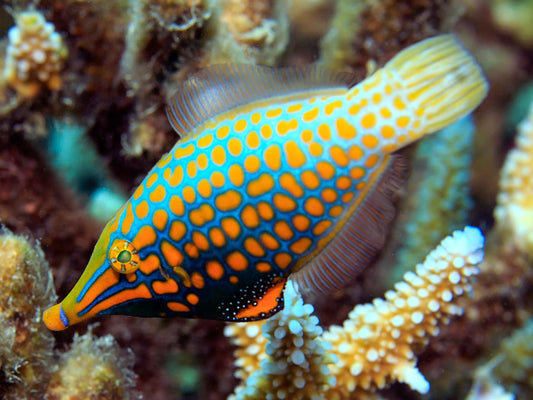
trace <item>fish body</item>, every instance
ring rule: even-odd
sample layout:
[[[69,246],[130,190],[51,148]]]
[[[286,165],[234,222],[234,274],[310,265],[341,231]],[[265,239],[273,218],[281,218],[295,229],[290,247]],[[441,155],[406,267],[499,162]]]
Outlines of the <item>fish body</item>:
[[[175,129],[186,136],[161,158],[126,203],[104,229],[84,274],[64,301],[45,312],[44,321],[50,329],[61,329],[94,315],[117,314],[144,316],[178,316],[238,321],[266,318],[282,308],[284,284],[290,273],[303,289],[323,294],[342,287],[372,260],[383,244],[386,228],[393,216],[392,194],[402,181],[403,163],[393,152],[429,133],[437,130],[470,112],[486,94],[487,86],[477,65],[450,35],[427,40],[402,51],[382,69],[353,87],[346,76],[315,68],[278,70],[251,66],[215,66],[186,82],[169,107],[169,120]]]

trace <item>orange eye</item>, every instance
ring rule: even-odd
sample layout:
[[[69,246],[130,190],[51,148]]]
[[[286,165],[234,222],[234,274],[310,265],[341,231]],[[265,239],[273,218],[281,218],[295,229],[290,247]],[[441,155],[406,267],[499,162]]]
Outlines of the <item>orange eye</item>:
[[[126,240],[122,239],[116,239],[113,244],[109,253],[109,259],[111,263],[112,268],[116,271],[122,274],[129,274],[135,272],[139,266],[140,260],[136,250],[131,243]]]

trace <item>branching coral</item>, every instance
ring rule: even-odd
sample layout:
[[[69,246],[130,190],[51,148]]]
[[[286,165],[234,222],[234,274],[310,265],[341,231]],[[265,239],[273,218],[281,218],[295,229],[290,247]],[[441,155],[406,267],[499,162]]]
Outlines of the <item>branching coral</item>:
[[[306,339],[310,342],[308,346],[288,333],[294,333],[291,324],[298,327],[306,321],[305,325],[315,325],[317,321],[311,314],[311,305],[307,310],[289,289],[284,311],[265,323],[252,323],[248,326],[226,328],[226,334],[235,337],[234,343],[250,345],[253,334],[258,333],[260,324],[267,340],[266,345],[253,343],[254,351],[247,352],[243,349],[238,349],[236,355],[243,358],[235,363],[241,368],[237,375],[241,377],[249,376],[246,382],[246,389],[237,389],[236,398],[263,398],[258,393],[269,394],[273,399],[292,398],[298,393],[304,393],[306,380],[296,378],[301,368],[295,360],[321,360],[322,368],[326,366],[335,380],[331,380],[326,370],[313,369],[322,373],[313,387],[316,398],[349,399],[367,395],[377,388],[382,388],[394,380],[406,383],[419,392],[426,393],[429,389],[429,384],[416,368],[415,351],[425,344],[430,336],[435,336],[439,333],[438,323],[447,323],[451,316],[462,314],[462,309],[452,302],[456,298],[472,290],[472,277],[479,272],[477,265],[482,261],[484,240],[479,229],[468,227],[444,239],[438,247],[428,255],[423,263],[416,266],[416,272],[407,272],[404,277],[405,281],[396,284],[394,291],[387,291],[384,299],[377,299],[371,304],[357,305],[342,326],[334,326],[319,336],[318,329]],[[286,384],[278,371],[283,364],[284,375],[293,377],[294,388],[291,397],[287,397]],[[332,347],[317,359],[310,350],[324,346],[329,349],[328,341]],[[259,372],[251,372],[252,368],[260,368]],[[338,356],[338,362],[330,362]]]
[[[50,371],[49,365],[52,361],[53,337],[41,321],[42,311],[56,301],[51,272],[40,248],[26,238],[12,234],[6,231],[0,231],[0,395],[1,399],[18,399],[30,397],[43,391]]]
[[[46,21],[43,15],[37,11],[25,11],[16,15],[16,25],[8,31],[9,42],[3,75],[5,82],[17,92],[22,98],[32,98],[39,94],[44,87],[52,90],[60,90],[62,83],[62,79],[60,73],[64,62],[67,56],[67,50],[59,33],[56,32],[53,24]]]
[[[519,125],[516,146],[508,155],[502,170],[500,180],[500,192],[497,198],[497,205],[494,214],[499,232],[509,241],[514,242],[518,248],[533,257],[533,103],[527,118]]]
[[[75,335],[71,349],[61,355],[59,367],[52,376],[46,397],[51,400],[66,400],[87,399],[110,400],[128,400],[140,398],[139,394],[135,392],[134,387],[136,377],[132,370],[134,359],[131,351],[121,351],[111,334],[97,339],[90,331],[82,336]]]

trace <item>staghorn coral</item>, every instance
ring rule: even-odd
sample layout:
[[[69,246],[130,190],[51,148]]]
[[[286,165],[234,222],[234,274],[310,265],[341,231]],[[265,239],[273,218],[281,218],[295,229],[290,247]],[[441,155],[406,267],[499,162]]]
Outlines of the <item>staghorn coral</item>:
[[[136,375],[132,372],[133,362],[133,354],[130,350],[122,351],[118,346],[114,338],[110,334],[97,339],[90,330],[82,336],[75,334],[71,349],[61,355],[59,366],[52,376],[47,392],[47,400],[70,400],[83,399],[106,400],[127,400],[143,398],[134,390]]]
[[[0,398],[8,400],[32,397],[43,391],[50,372],[50,365],[53,360],[53,336],[44,326],[41,319],[42,311],[55,302],[57,297],[54,292],[51,272],[39,246],[22,236],[15,235],[2,228],[0,232],[0,386]]]
[[[518,127],[518,135],[516,139],[516,148],[509,153],[501,172],[500,183],[500,192],[497,198],[497,205],[494,211],[494,215],[496,222],[496,228],[506,240],[514,243],[517,248],[533,257],[533,171],[532,167],[533,153],[533,103],[528,116]]]
[[[403,226],[404,232],[401,247],[397,256],[397,264],[393,271],[387,272],[388,280],[391,284],[400,279],[406,271],[414,265],[449,232],[457,229],[466,224],[468,214],[472,206],[472,201],[469,195],[469,170],[471,166],[475,127],[471,116],[458,121],[420,143],[414,155],[415,170],[409,180],[409,198],[406,212],[402,217],[408,219]]]
[[[229,398],[234,400],[245,399],[326,399],[321,395],[325,388],[334,384],[335,380],[330,376],[328,365],[336,361],[336,356],[325,352],[331,347],[320,338],[323,329],[318,325],[318,318],[312,315],[314,306],[304,303],[293,282],[289,281],[286,286],[285,293],[285,308],[262,325],[261,329],[267,342],[263,353],[253,350],[260,362],[256,369],[246,380],[245,386],[237,387],[234,395]],[[255,323],[249,327],[245,327],[242,331],[228,327],[224,330],[226,335],[235,337],[235,343],[245,344],[247,338],[258,332],[259,324]],[[236,375],[242,378],[250,371],[249,365],[240,363],[243,372]],[[252,349],[258,349],[262,346],[260,339],[258,344],[252,344]],[[240,352],[245,356],[244,360],[252,358]]]
[[[438,323],[447,323],[450,317],[462,313],[462,309],[453,303],[454,299],[472,290],[472,277],[479,272],[477,265],[482,261],[484,240],[479,229],[467,227],[442,240],[439,246],[426,257],[424,263],[417,265],[416,272],[407,272],[404,277],[405,281],[396,284],[395,291],[387,291],[384,299],[375,299],[373,303],[356,306],[342,326],[333,326],[321,335],[311,336],[309,346],[325,346],[323,341],[331,343],[331,347],[327,352],[333,359],[323,358],[322,367],[327,366],[335,380],[331,380],[324,369],[320,382],[322,386],[312,386],[316,398],[339,399],[366,398],[377,388],[383,388],[394,380],[406,383],[419,392],[426,393],[429,389],[429,384],[416,367],[415,351],[427,343],[429,337],[439,334]],[[263,323],[255,322],[243,327],[228,327],[225,332],[235,344],[252,346],[252,352],[239,347],[236,352],[237,377],[247,377],[246,388],[241,387],[237,389],[235,398],[263,398],[268,393],[273,398],[288,398],[286,385],[280,377],[279,363],[285,366],[284,375],[298,374],[299,364],[291,362],[299,358],[303,343],[288,335],[286,325],[291,332],[290,320],[301,322],[302,316],[310,324],[315,324],[317,320],[310,315],[312,307],[303,313],[301,303],[290,289],[283,315]],[[259,339],[256,344],[251,339],[258,334],[260,325],[268,342],[264,345]],[[293,379],[299,389],[306,390],[304,380]],[[338,357],[338,361],[331,361]]]
[[[53,24],[46,21],[43,15],[38,11],[25,11],[16,15],[16,26],[12,27],[8,33],[9,43],[7,47],[7,53],[2,77],[6,84],[12,88],[23,98],[34,98],[45,88],[56,91],[62,87],[61,69],[67,56],[67,50],[59,33],[56,32]]]

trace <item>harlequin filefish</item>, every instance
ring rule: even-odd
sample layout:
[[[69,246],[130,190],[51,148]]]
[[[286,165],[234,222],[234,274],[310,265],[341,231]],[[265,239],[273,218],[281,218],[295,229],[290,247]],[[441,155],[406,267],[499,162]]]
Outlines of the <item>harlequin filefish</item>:
[[[303,289],[318,293],[332,292],[348,283],[373,259],[383,245],[387,227],[394,214],[393,196],[404,175],[401,159],[392,153],[412,142],[451,123],[473,110],[484,98],[489,88],[478,65],[453,36],[445,35],[425,40],[403,50],[382,68],[355,86],[352,75],[332,72],[316,66],[280,69],[246,65],[216,65],[201,71],[182,84],[166,110],[172,126],[182,137],[170,152],[164,155],[102,232],[84,273],[66,299],[44,312],[44,321],[49,329],[60,330],[95,315],[118,314],[148,317],[180,316],[233,321],[264,319],[283,308],[283,288],[289,275]]]

